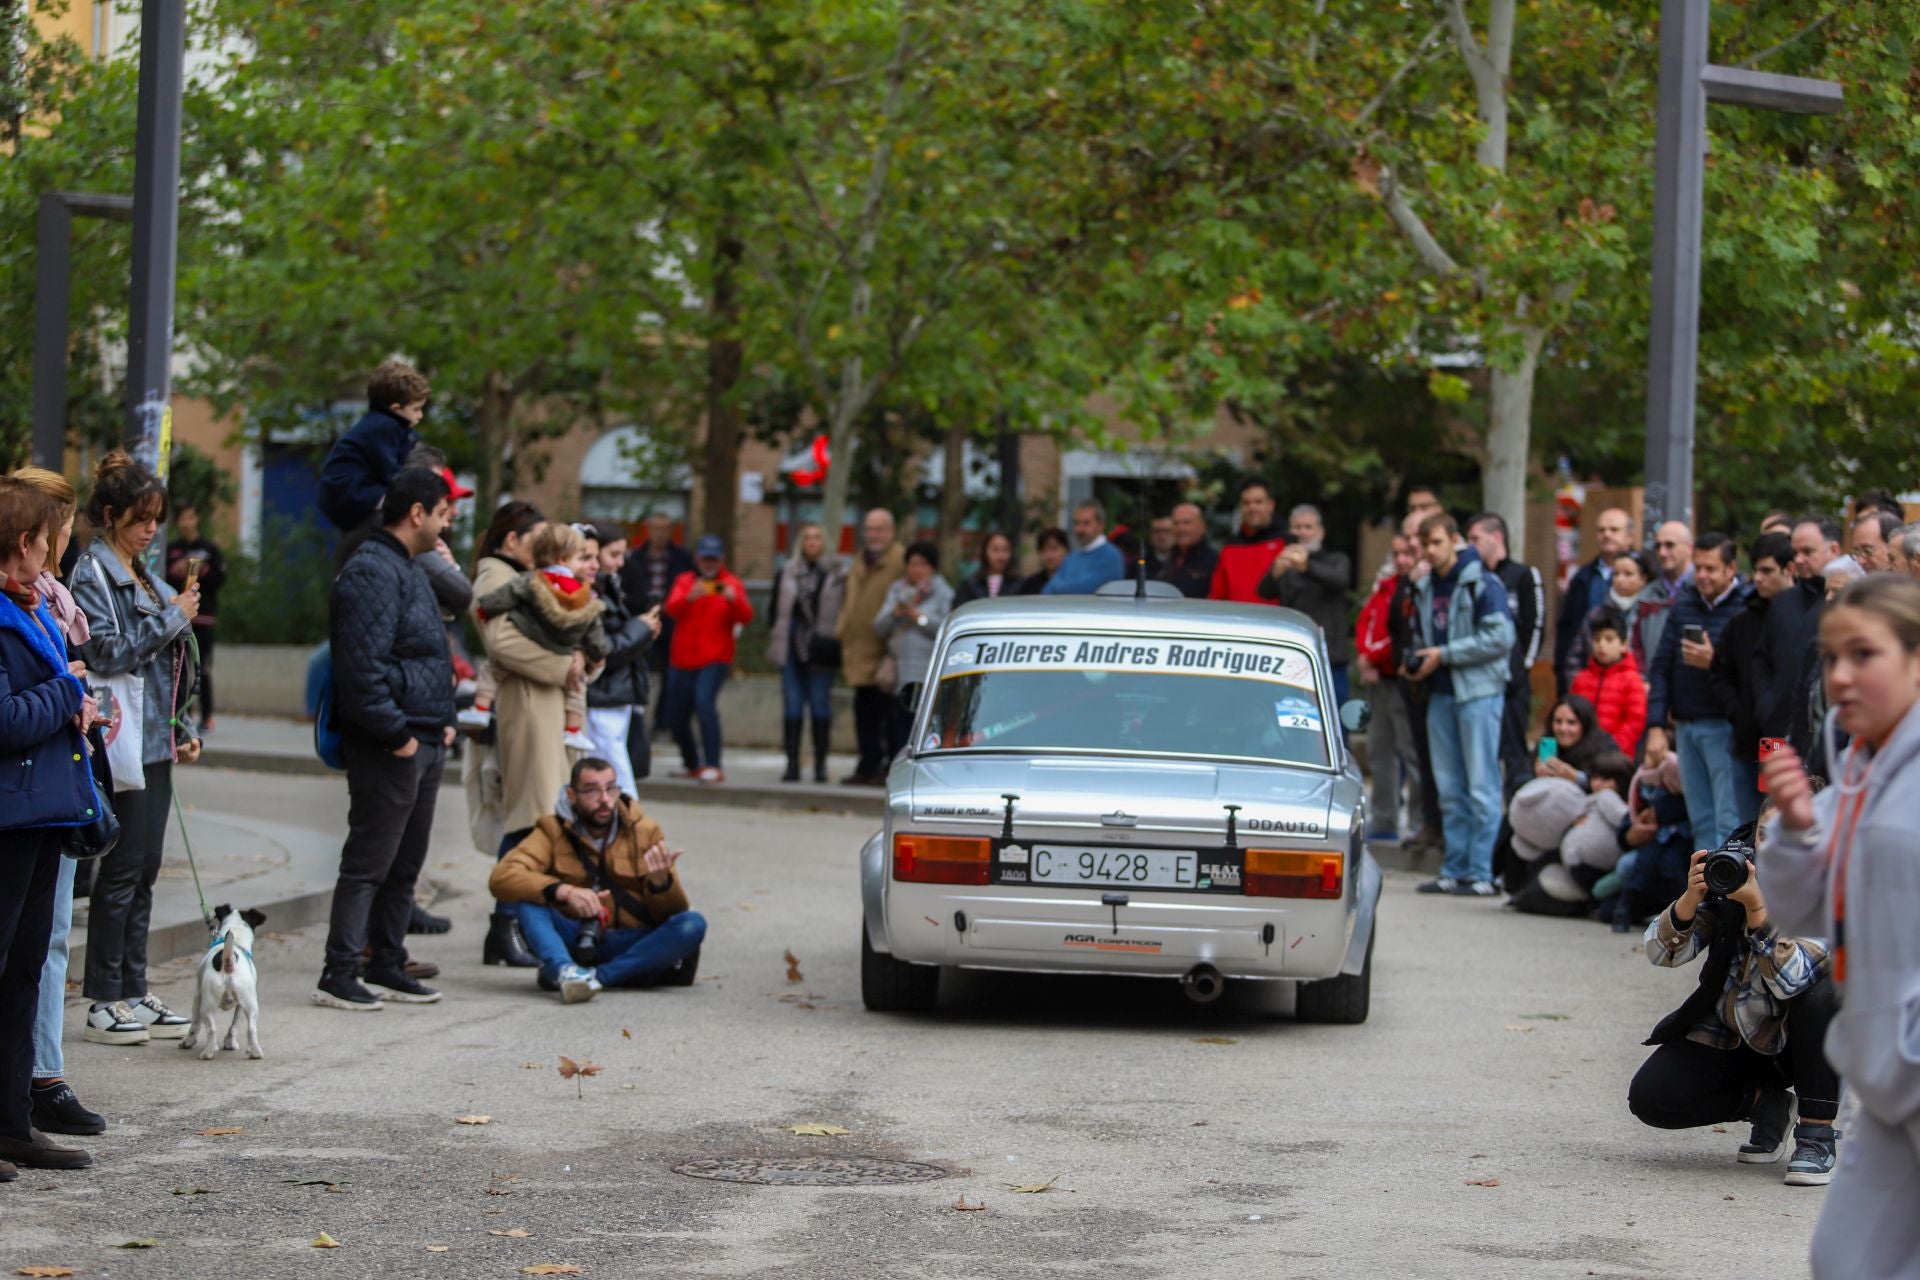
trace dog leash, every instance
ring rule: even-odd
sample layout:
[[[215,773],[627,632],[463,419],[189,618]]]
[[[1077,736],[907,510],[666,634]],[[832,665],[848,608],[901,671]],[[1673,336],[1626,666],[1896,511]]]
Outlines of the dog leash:
[[[216,922],[207,904],[199,876],[183,811],[177,789],[172,794],[173,806],[178,822],[195,886],[203,921],[210,934],[215,932]]]
[[[177,788],[170,788],[173,806],[180,830],[204,923],[210,934],[216,933],[217,923],[206,901]],[[176,655],[173,672],[172,700],[175,706],[175,714],[169,718],[169,739],[174,729],[184,727],[178,713],[183,707],[179,693],[187,655],[182,652]],[[202,680],[197,639],[189,626],[184,648],[191,651],[195,662],[195,677],[193,686],[188,693],[188,703],[197,702]]]

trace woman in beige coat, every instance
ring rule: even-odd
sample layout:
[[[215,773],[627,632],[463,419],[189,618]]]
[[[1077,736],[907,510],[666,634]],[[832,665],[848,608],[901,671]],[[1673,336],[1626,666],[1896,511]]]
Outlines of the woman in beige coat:
[[[499,778],[498,819],[502,831],[497,854],[503,854],[520,842],[540,817],[551,812],[567,778],[569,765],[565,745],[565,693],[569,682],[582,680],[584,656],[553,653],[525,636],[502,616],[481,622],[476,611],[486,651],[501,677],[493,708]],[[516,502],[500,507],[480,541],[474,579],[474,598],[476,602],[530,568],[528,546],[547,521],[531,503]],[[538,963],[520,936],[512,913],[495,909],[483,952],[484,963],[533,968]]]
[[[880,508],[866,515],[862,525],[863,548],[853,559],[836,628],[842,648],[842,673],[854,696],[855,723],[859,757],[853,774],[842,780],[844,785],[881,785],[884,781],[884,762],[891,759],[899,744],[889,743],[891,689],[880,688],[879,669],[886,652],[886,643],[871,623],[889,588],[904,572],[904,552],[895,540],[895,525],[891,514]]]

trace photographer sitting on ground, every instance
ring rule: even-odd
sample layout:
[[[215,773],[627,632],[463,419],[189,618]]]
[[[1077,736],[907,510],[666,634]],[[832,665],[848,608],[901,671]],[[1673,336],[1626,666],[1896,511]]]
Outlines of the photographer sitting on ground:
[[[1659,1046],[1635,1075],[1629,1089],[1629,1110],[1648,1125],[1674,1130],[1751,1119],[1752,1133],[1737,1155],[1741,1163],[1770,1163],[1780,1156],[1796,1097],[1800,1114],[1785,1178],[1787,1185],[1827,1185],[1834,1169],[1840,1080],[1822,1052],[1828,1025],[1837,1008],[1828,948],[1816,939],[1781,936],[1771,922],[1757,879],[1751,874],[1754,826],[1737,829],[1718,853],[1700,850],[1693,855],[1686,892],[1648,926],[1644,944],[1652,964],[1674,968],[1706,954],[1697,991],[1656,1026],[1646,1043]],[[1743,860],[1744,866],[1728,862],[1721,853]]]
[[[557,812],[540,817],[531,831],[500,860],[490,878],[490,892],[517,912],[522,935],[540,960],[539,984],[571,1003],[589,1000],[605,987],[651,984],[691,985],[707,923],[691,909],[675,868],[682,851],[668,851],[662,830],[631,798],[620,794],[614,765],[591,755],[576,762]]]

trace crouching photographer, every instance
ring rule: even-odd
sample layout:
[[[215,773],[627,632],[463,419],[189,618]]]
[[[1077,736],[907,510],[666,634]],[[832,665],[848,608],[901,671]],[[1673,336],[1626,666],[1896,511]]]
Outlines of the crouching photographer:
[[[1769,919],[1766,904],[1753,873],[1753,826],[1735,831],[1721,849],[1693,854],[1686,891],[1648,926],[1644,944],[1652,964],[1674,968],[1705,955],[1698,987],[1678,1009],[1660,1021],[1645,1043],[1659,1046],[1635,1075],[1629,1090],[1629,1110],[1648,1125],[1676,1130],[1747,1119],[1753,1127],[1737,1156],[1741,1163],[1769,1163],[1780,1158],[1796,1099],[1799,1121],[1793,1128],[1795,1147],[1784,1180],[1791,1186],[1827,1185],[1834,1169],[1840,1080],[1823,1055],[1825,1032],[1837,1008],[1828,951],[1818,940],[1780,935]]]
[[[527,836],[497,863],[488,883],[493,896],[516,912],[523,937],[540,960],[539,985],[570,1004],[589,1000],[606,987],[692,984],[707,923],[692,910],[676,869],[681,852],[668,850],[662,830],[631,797],[621,795],[614,765],[591,755],[576,762],[557,812],[540,817]]]

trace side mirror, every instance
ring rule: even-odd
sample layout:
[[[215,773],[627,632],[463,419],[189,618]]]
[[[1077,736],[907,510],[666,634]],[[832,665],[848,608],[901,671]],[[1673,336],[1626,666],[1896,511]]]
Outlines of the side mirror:
[[[1369,726],[1372,716],[1372,705],[1363,699],[1351,699],[1340,705],[1338,717],[1343,728],[1350,733],[1364,732]]]
[[[923,687],[922,682],[911,682],[900,686],[895,695],[898,704],[909,714],[916,713]]]

